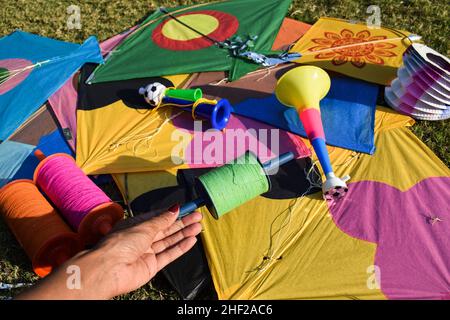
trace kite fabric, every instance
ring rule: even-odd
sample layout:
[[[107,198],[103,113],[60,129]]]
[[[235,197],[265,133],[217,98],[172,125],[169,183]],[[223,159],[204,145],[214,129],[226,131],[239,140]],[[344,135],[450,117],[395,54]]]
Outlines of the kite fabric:
[[[64,85],[48,99],[48,101],[63,130],[66,139],[72,149],[75,150],[76,142],[76,109],[77,105],[79,73],[77,73],[66,81]],[[103,56],[106,56],[132,32],[137,26],[135,26],[100,43],[99,45]]]
[[[8,140],[18,142],[20,142],[32,145],[37,145],[41,137],[49,134],[58,129],[57,121],[47,103],[40,108],[22,125],[14,132]]]
[[[225,131],[211,131],[209,126],[203,122],[193,120],[191,113],[172,107],[163,107],[153,111],[138,92],[139,88],[156,81],[164,84],[168,87],[179,86],[188,76],[169,76],[165,78],[148,78],[87,85],[81,80],[79,92],[79,103],[77,113],[77,137],[76,160],[79,167],[87,174],[117,173],[155,171],[174,169],[216,166],[221,165],[251,150],[264,162],[283,152],[292,151],[299,159],[310,155],[310,151],[298,137],[283,130],[277,130],[272,126],[239,116],[232,116]],[[201,128],[195,126],[200,124]],[[87,66],[83,71],[87,71]]]
[[[83,65],[88,62],[99,63],[103,62],[96,38],[92,36],[81,45],[55,40],[20,31],[16,31],[11,34],[0,39],[0,116],[2,123],[0,130],[0,141],[5,140],[29,117]]]
[[[64,132],[67,140],[72,149],[75,150],[76,144],[76,115],[78,92],[78,74],[75,74],[71,79],[67,80],[63,87],[50,97],[48,101]],[[273,46],[273,50],[285,50],[291,44],[300,38],[311,26],[308,24],[291,19],[285,18]],[[100,47],[103,55],[106,56],[134,30],[139,26],[135,26],[119,34],[100,43]]]
[[[35,146],[13,141],[4,141],[0,146],[0,188],[11,181],[27,157],[30,155]]]
[[[43,106],[31,117],[7,140],[0,144],[0,187],[5,184],[22,176],[27,176],[32,179],[33,169],[25,170],[24,168],[28,167],[27,163],[31,157],[34,157],[32,153],[38,143],[41,136],[48,134],[57,128],[57,127],[50,113],[46,106]]]
[[[291,45],[301,38],[311,27],[309,24],[289,18],[285,18],[280,28],[277,36],[273,44],[272,49],[275,50],[285,50],[289,49],[290,44]]]
[[[177,203],[182,203],[193,199],[192,186],[192,181],[196,174],[210,170],[210,168],[180,170],[177,178],[177,170],[143,172],[119,174],[114,174],[113,177],[131,212],[138,214],[142,212],[152,212],[156,215]],[[164,274],[183,299],[195,299],[203,290],[212,286],[212,281],[201,241],[198,241],[194,247],[186,254],[172,263],[163,270]],[[299,38],[310,26],[301,22],[286,18],[283,23],[279,33],[273,46],[274,50],[283,49]],[[283,174],[278,174],[279,179],[272,179],[273,191],[281,195],[280,190],[277,186],[281,183],[291,186],[287,191],[295,189],[296,194],[305,192],[304,186],[308,185],[302,175],[300,179],[283,179]],[[303,166],[308,170],[311,166],[307,158],[296,160],[295,164]],[[257,122],[241,117],[237,117],[248,123]],[[221,78],[225,77],[224,72]]]
[[[255,70],[259,65],[241,58],[231,57],[229,49],[220,47],[214,41],[221,42],[231,39],[240,39],[245,42],[248,38],[258,37],[254,40],[250,40],[254,45],[250,51],[264,54],[270,52],[276,36],[292,0],[261,1],[257,0],[226,0],[209,3],[167,9],[173,17],[167,15],[158,10],[151,15],[118,46],[116,51],[107,58],[105,64],[98,67],[88,81],[94,83],[169,75],[207,71],[230,71],[229,79],[234,80],[251,71]],[[199,31],[202,35],[185,26],[185,24]]]
[[[415,123],[411,118],[394,113],[388,108],[379,107],[376,112],[375,129],[378,151],[371,156],[335,147],[327,147],[338,176],[350,174],[349,194],[341,201],[327,203],[323,199],[320,191],[297,199],[298,194],[287,192],[286,183],[274,184],[278,196],[261,196],[243,205],[217,220],[213,219],[206,209],[202,209],[203,217],[202,243],[208,263],[201,257],[199,246],[192,254],[188,251],[182,264],[174,264],[170,274],[178,280],[172,283],[184,297],[192,297],[199,293],[194,288],[208,279],[209,269],[219,299],[448,299],[448,290],[450,257],[446,249],[450,240],[448,200],[450,183],[450,170],[406,127]],[[173,203],[186,201],[193,197],[192,188],[185,188],[202,169],[187,169],[175,171],[123,174],[114,176],[122,193],[135,213],[165,209]],[[287,172],[287,179],[310,170],[290,168],[298,172]],[[181,276],[195,273],[195,277]]]
[[[301,53],[302,57],[294,62],[305,64],[311,64],[329,70],[335,71],[352,77],[379,84],[388,85],[396,78],[397,69],[402,65],[402,56],[411,41],[404,39],[411,34],[405,31],[386,28],[371,28],[365,23],[351,23],[347,21],[333,18],[320,18],[304,36],[292,47],[290,51]]]
[[[73,155],[63,136],[62,131],[57,129],[50,134],[45,135],[40,138],[37,146],[20,142],[14,140],[14,134],[11,138],[11,140],[7,140],[0,144],[0,187],[13,180],[22,179],[33,179],[33,173],[39,162],[39,160],[34,156],[33,151],[37,149],[41,150],[46,155],[50,155],[56,153],[65,153]],[[38,132],[34,133],[39,136]],[[31,139],[25,139],[26,141]]]
[[[370,154],[375,153],[374,134],[374,124],[376,104],[379,89],[378,85],[332,73],[331,78],[331,88],[328,94],[320,103],[321,115],[326,137],[327,144]],[[286,64],[274,68],[269,71],[261,71],[248,75],[237,81],[229,83],[216,83],[221,78],[221,73],[202,73],[194,75],[189,82],[189,87],[200,87],[206,96],[216,98],[227,98],[232,103],[235,114],[247,117],[305,137],[306,133],[295,109],[287,107],[281,104],[273,93],[278,79],[286,72],[297,65]]]
[[[202,207],[203,225],[202,239],[214,283],[219,299],[449,299],[448,291],[450,258],[448,247],[450,240],[450,213],[448,200],[450,196],[450,171],[406,126],[413,122],[410,118],[396,114],[386,108],[379,108],[376,113],[376,136],[377,152],[371,156],[329,146],[330,156],[337,176],[350,175],[349,193],[339,202],[327,202],[323,200],[321,192],[297,199],[275,200],[259,197],[232,211],[217,221]]]
[[[7,140],[0,144],[0,158],[9,163],[7,167],[0,169],[1,179],[7,182],[19,179],[32,179],[34,171],[38,163],[38,159],[34,156],[33,151],[37,148],[41,150],[44,154],[49,155],[56,153],[65,153],[73,155],[72,152],[63,136],[62,130],[58,126],[56,120],[51,112],[50,107],[44,105],[37,111]],[[14,146],[13,150],[7,151],[12,146]],[[5,168],[10,174],[5,174]]]
[[[194,159],[193,152],[195,148],[207,147],[209,142],[203,143],[200,134],[194,135],[192,116],[187,112],[181,112],[172,108],[162,108],[156,113],[152,114],[143,98],[138,93],[139,87],[157,81],[170,86],[184,86],[190,77],[186,75],[171,76],[160,78],[148,78],[87,85],[84,80],[90,75],[90,66],[83,68],[79,91],[79,104],[77,112],[78,127],[77,132],[78,141],[77,146],[77,164],[88,174],[138,172],[161,170],[167,170],[174,167],[183,168],[214,165],[204,163],[202,159]],[[280,129],[279,136],[282,143],[279,149],[297,151],[299,158],[309,156],[310,152],[296,136]],[[286,35],[287,30],[297,39],[307,30],[308,25],[295,21],[289,21],[291,29],[282,28],[277,36],[277,46],[287,46],[292,39]],[[229,128],[241,129],[240,135],[248,128],[261,129],[273,129],[273,127],[253,120],[238,116],[233,116],[229,124]],[[271,156],[269,147],[258,141],[258,137],[250,136],[245,137],[250,140],[248,144],[261,157]],[[185,137],[184,154],[180,155],[183,165],[175,165],[171,157],[172,149],[180,143],[171,137]],[[233,150],[225,150],[223,161],[234,157],[237,153]],[[205,123],[203,129],[210,129]],[[238,154],[245,152],[245,150],[239,150]]]
[[[73,152],[67,143],[67,142],[61,129],[57,129],[49,134],[41,137],[38,144],[33,150],[38,150],[42,151],[44,155],[49,156],[53,154],[60,153],[64,153],[69,155],[74,156]],[[13,177],[13,180],[22,179],[33,179],[34,172],[40,161],[34,154],[35,153],[30,153],[26,159],[25,158],[18,171],[17,171]]]

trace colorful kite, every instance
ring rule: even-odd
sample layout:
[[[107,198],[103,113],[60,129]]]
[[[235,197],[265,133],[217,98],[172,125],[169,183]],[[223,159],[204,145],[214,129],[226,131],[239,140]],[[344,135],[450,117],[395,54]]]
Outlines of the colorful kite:
[[[229,79],[234,80],[251,71],[255,70],[259,65],[243,56],[253,57],[262,54],[270,53],[273,43],[292,0],[261,1],[257,0],[226,0],[209,3],[158,10],[147,18],[131,35],[110,54],[104,65],[98,67],[88,81],[94,83],[186,73],[205,71],[230,71]]]
[[[92,37],[81,45],[59,41],[19,31],[15,31],[11,34],[0,39],[0,118],[2,122],[0,129],[0,142],[6,139],[57,90],[86,62],[101,63],[102,59],[96,38]]]
[[[290,51],[301,53],[302,57],[294,62],[305,64],[312,64],[328,70],[335,71],[356,78],[388,86],[392,80],[396,78],[397,69],[402,63],[402,55],[411,43],[410,38],[411,34],[405,31],[386,28],[371,28],[365,23],[353,23],[343,20],[331,18],[320,18],[306,34],[292,47]]]

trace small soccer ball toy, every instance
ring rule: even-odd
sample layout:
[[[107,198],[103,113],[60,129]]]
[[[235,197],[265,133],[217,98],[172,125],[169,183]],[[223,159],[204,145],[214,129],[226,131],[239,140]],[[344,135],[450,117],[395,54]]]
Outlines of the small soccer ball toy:
[[[144,96],[145,101],[149,104],[153,106],[158,106],[161,102],[164,96],[165,92],[167,88],[162,84],[158,82],[155,82],[148,85],[139,89],[139,94]]]

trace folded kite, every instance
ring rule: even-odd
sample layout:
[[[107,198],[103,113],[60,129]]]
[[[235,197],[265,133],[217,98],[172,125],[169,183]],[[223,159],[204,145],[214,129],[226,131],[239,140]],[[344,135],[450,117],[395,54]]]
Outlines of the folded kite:
[[[312,27],[289,51],[303,54],[296,62],[304,64],[312,64],[328,70],[332,70],[349,76],[384,85],[388,85],[396,76],[396,71],[402,63],[402,55],[411,42],[405,39],[411,34],[404,31],[387,28],[371,28],[365,23],[353,23],[343,20],[331,18],[320,18]]]
[[[2,123],[0,130],[0,141],[7,139],[11,134],[57,90],[86,62],[102,63],[102,59],[96,38],[92,37],[81,45],[59,41],[19,31],[15,31],[11,34],[0,39],[0,116]]]

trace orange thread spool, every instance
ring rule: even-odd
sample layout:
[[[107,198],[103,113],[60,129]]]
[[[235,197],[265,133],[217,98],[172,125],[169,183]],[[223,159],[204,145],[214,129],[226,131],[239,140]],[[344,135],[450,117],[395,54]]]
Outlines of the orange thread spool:
[[[31,260],[34,272],[41,277],[45,277],[48,274],[56,267],[60,265],[80,251],[82,250],[82,244],[77,234],[71,231],[69,227],[57,213],[51,205],[39,191],[35,184],[30,180],[18,180],[4,186],[0,191],[0,213],[4,218],[7,224]]]

